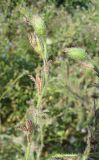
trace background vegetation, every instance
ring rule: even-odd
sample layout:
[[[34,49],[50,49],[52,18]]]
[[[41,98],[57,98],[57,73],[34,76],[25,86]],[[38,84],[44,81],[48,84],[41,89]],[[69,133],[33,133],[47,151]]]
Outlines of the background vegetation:
[[[34,77],[42,62],[38,55],[34,52],[29,43],[28,36],[28,31],[31,29],[24,23],[23,16],[28,13],[33,14],[38,13],[43,17],[46,24],[47,32],[47,40],[49,60],[51,60],[50,67],[50,79],[51,79],[44,97],[44,108],[48,109],[48,113],[50,122],[45,129],[45,140],[42,155],[44,159],[50,154],[55,153],[82,153],[86,146],[86,139],[87,133],[86,128],[90,123],[90,111],[93,106],[93,101],[92,96],[95,91],[94,87],[90,87],[91,84],[98,83],[98,79],[95,74],[90,68],[85,68],[83,65],[75,63],[73,60],[69,60],[64,52],[64,48],[77,47],[85,48],[87,52],[95,62],[98,67],[99,63],[99,0],[25,0],[1,0],[0,3],[0,118],[1,122],[0,131],[0,160],[9,160],[20,159],[24,155],[25,145],[23,134],[17,131],[16,127],[24,118],[26,112],[30,105],[29,101],[32,101],[35,95],[35,86],[28,75],[33,75]],[[94,155],[94,159],[98,159],[99,155],[99,148]],[[99,103],[97,99],[97,108],[99,107]]]

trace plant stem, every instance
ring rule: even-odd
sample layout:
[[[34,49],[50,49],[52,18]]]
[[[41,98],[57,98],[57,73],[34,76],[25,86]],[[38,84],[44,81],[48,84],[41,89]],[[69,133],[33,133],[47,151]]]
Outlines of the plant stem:
[[[38,137],[40,137],[38,139],[40,140],[40,144],[39,153],[37,155],[37,160],[40,160],[40,156],[42,151],[44,138],[44,124],[42,120],[42,116],[40,116],[40,119],[39,119],[41,123],[40,124],[40,132]],[[44,83],[42,90],[41,95],[38,95],[37,108],[40,108],[40,104],[42,103],[42,98],[46,89],[48,78],[48,73],[47,75],[45,71],[43,77],[43,85]],[[43,63],[44,69],[47,62],[47,46],[45,41],[44,44],[44,56]]]
[[[25,160],[29,160],[29,156],[31,143],[29,142],[28,141],[28,146],[27,147],[25,156]]]
[[[39,120],[40,122],[40,132],[38,138],[40,141],[40,146],[39,153],[37,155],[37,160],[40,160],[40,156],[42,151],[43,146],[44,134],[44,125],[42,121],[42,118],[41,115]],[[37,108],[40,108],[40,104],[42,103],[42,98],[46,89],[47,85],[47,82],[48,78],[44,73],[44,82],[45,82],[43,87],[41,95],[38,95]],[[46,78],[46,79],[45,80],[45,78]]]

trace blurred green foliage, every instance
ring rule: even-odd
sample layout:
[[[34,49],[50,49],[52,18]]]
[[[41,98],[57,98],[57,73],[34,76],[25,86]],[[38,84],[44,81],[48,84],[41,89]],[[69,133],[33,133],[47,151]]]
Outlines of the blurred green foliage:
[[[21,152],[16,145],[20,144],[13,143],[18,136],[15,128],[17,123],[19,123],[24,118],[26,111],[29,107],[27,101],[31,100],[35,95],[35,88],[33,83],[30,79],[28,75],[35,75],[36,71],[42,63],[39,57],[31,47],[28,40],[28,31],[31,30],[24,22],[23,17],[27,12],[31,15],[37,13],[44,17],[46,25],[48,38],[47,40],[49,56],[49,60],[52,60],[50,67],[50,76],[49,85],[46,91],[44,105],[49,111],[49,115],[52,119],[52,123],[46,127],[45,144],[42,155],[44,158],[50,153],[54,153],[83,152],[86,144],[86,128],[88,124],[90,124],[92,116],[90,111],[93,106],[92,96],[94,92],[94,88],[90,88],[89,86],[94,83],[98,83],[98,79],[95,74],[91,69],[85,69],[81,64],[77,64],[71,60],[69,62],[65,52],[64,54],[64,49],[68,47],[78,47],[85,48],[88,53],[98,66],[99,64],[99,4],[97,0],[44,0],[40,1],[32,0],[1,0],[0,3],[0,74],[0,115],[1,125],[0,130],[1,134],[0,143],[1,149],[0,153],[1,155],[0,160],[5,160],[10,156],[10,160],[14,160],[13,153],[17,152],[16,159],[22,156],[23,149]],[[5,133],[8,138],[12,136],[12,140],[9,143],[9,139],[5,138]],[[9,148],[5,147],[10,144]],[[97,106],[99,106],[99,102],[97,102]]]

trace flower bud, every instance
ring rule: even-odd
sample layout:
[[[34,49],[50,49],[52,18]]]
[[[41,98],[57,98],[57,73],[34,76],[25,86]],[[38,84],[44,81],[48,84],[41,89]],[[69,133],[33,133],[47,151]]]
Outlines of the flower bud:
[[[88,59],[87,58],[87,54],[84,49],[80,48],[75,48],[77,47],[73,48],[68,48],[64,51],[68,54],[69,57],[75,60],[80,60],[80,61]]]
[[[46,30],[44,22],[42,18],[38,15],[35,15],[32,17],[31,24],[33,27],[35,31],[38,36],[45,36],[46,34]]]

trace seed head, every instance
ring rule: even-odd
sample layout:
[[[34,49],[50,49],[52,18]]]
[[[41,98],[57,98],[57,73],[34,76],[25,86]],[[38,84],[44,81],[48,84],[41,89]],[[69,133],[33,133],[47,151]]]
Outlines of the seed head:
[[[80,61],[88,59],[87,58],[87,54],[84,49],[80,48],[72,47],[74,48],[67,48],[65,51],[69,57],[75,60],[80,60]]]
[[[38,36],[45,36],[46,34],[46,30],[44,22],[42,18],[38,15],[35,15],[32,17],[31,24],[33,27],[35,31]]]
[[[43,52],[43,46],[42,46],[38,37],[35,32],[34,33],[30,33],[28,37],[29,39],[29,41],[32,47],[37,54],[38,52],[38,54],[42,59],[44,57]]]

